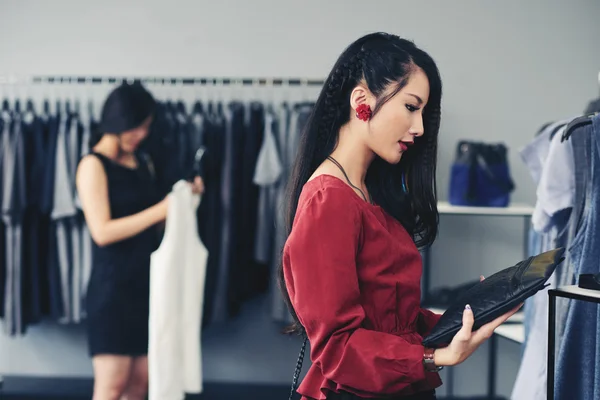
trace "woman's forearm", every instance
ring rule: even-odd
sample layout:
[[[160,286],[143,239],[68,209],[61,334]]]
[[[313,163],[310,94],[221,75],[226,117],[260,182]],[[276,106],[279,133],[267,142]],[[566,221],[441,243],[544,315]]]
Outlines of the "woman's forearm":
[[[100,246],[106,246],[132,237],[140,233],[150,227],[162,221],[166,218],[166,202],[163,201],[138,213],[125,217],[109,220],[97,227],[95,231],[91,230],[91,234],[94,241]]]

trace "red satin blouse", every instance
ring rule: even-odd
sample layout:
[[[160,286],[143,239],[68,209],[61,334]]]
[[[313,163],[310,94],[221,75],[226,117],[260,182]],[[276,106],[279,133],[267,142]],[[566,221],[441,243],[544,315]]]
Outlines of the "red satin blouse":
[[[420,253],[407,231],[381,208],[364,201],[342,180],[330,175],[321,175],[306,183],[301,194],[292,231],[285,245],[283,256],[283,265],[286,284],[293,305],[311,343],[310,356],[313,364],[297,391],[306,399],[325,399],[329,391],[346,391],[362,397],[402,396],[433,389],[441,385],[439,374],[424,371],[422,338],[437,322],[441,316],[420,308],[422,263]]]

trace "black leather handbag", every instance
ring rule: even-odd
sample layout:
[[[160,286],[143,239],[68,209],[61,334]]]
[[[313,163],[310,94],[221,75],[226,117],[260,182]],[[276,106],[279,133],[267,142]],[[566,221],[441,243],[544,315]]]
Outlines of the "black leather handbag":
[[[526,259],[513,266],[500,271],[492,275],[463,292],[452,305],[447,309],[438,322],[422,342],[425,347],[436,348],[446,345],[451,342],[454,336],[462,328],[462,316],[465,306],[469,304],[474,314],[474,321],[473,330],[476,330],[516,307],[537,292],[547,286],[546,282],[560,263],[564,260],[565,248],[558,248]]]

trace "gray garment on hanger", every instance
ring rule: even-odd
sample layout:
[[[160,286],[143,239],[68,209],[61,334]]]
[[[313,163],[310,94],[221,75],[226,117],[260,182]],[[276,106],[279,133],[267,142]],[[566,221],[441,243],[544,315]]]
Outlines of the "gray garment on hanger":
[[[2,211],[2,216],[10,216],[13,222],[17,220],[20,224],[26,202],[25,156],[24,149],[21,120],[17,118],[13,120],[9,117],[5,116],[4,132],[2,136],[4,153],[3,160],[3,171],[4,177],[3,182]]]
[[[271,260],[272,254],[272,249],[275,226],[275,205],[277,192],[276,185],[281,177],[283,168],[281,164],[277,142],[276,134],[277,130],[276,121],[271,111],[265,114],[265,126],[262,145],[258,157],[254,175],[253,181],[259,188],[259,195],[257,215],[256,236],[254,255],[254,259],[258,262],[266,264]]]
[[[12,147],[12,136],[10,132],[11,121],[7,113],[2,113],[3,126],[0,148],[2,151],[0,158],[2,165],[0,172],[2,172],[2,183],[0,203],[0,214],[5,224],[5,257],[5,281],[0,283],[4,285],[4,322],[5,333],[9,335],[14,331],[14,320],[13,316],[14,304],[13,286],[14,254],[14,239],[12,225],[12,220],[9,215],[13,186],[12,182],[14,178],[14,151]]]
[[[69,179],[74,208],[74,215],[69,220],[70,230],[69,228],[70,240],[70,255],[71,265],[70,263],[71,276],[69,286],[71,290],[70,295],[71,309],[72,313],[69,317],[69,322],[80,322],[81,318],[81,305],[80,301],[81,293],[81,228],[78,218],[76,218],[78,211],[76,207],[76,190],[75,179],[77,166],[81,148],[78,146],[79,132],[79,117],[73,117],[70,122],[67,147]]]
[[[2,137],[2,144],[3,153],[2,162],[3,182],[1,209],[2,218],[6,228],[6,262],[5,291],[5,332],[10,335],[21,332],[23,328],[22,313],[22,280],[21,276],[22,270],[22,221],[24,206],[26,204],[25,155],[23,146],[22,127],[20,119],[11,119],[7,113],[4,117],[4,127]]]
[[[74,293],[74,316],[75,322],[86,317],[85,302],[87,287],[91,275],[92,265],[92,238],[82,213],[77,218],[77,225],[79,237],[80,259],[80,272],[77,277],[73,278],[78,280],[73,285],[79,287],[79,293]],[[74,200],[77,208],[81,210],[81,204],[76,190],[75,179],[78,163],[81,158],[89,153],[89,144],[91,133],[92,117],[91,113],[81,115],[81,120],[83,129],[81,137],[81,144],[76,165],[73,170]]]
[[[10,174],[14,167],[13,154],[11,146],[10,123],[10,117],[5,113],[1,113],[0,116],[2,124],[2,132],[0,138],[0,162],[2,167],[0,170],[1,174],[0,179],[0,183],[2,183],[2,187],[0,187],[0,215],[4,215],[4,210],[10,208],[10,198],[12,195],[12,184],[13,176]]]
[[[190,129],[190,139],[189,141],[192,147],[192,156],[194,156],[199,147],[204,144],[204,117],[201,113],[196,113],[191,116],[189,123]]]
[[[69,134],[68,117],[63,114],[60,118],[56,147],[54,179],[53,208],[51,214],[52,220],[58,220],[62,218],[70,217],[76,214],[76,209],[73,198],[72,181],[71,183],[69,166],[70,162],[69,151],[67,146]]]
[[[85,319],[87,312],[85,308],[87,291],[87,287],[90,279],[92,268],[92,240],[91,235],[83,217],[82,216],[81,231],[82,265],[81,278],[81,295],[80,299],[81,311],[81,318]]]
[[[233,176],[233,169],[232,160],[234,156],[234,144],[232,126],[232,113],[229,107],[224,107],[223,111],[225,119],[225,136],[224,141],[225,145],[223,163],[223,167],[221,191],[222,211],[221,253],[219,259],[218,273],[213,305],[212,321],[217,322],[222,322],[227,318],[228,312],[229,267],[230,265],[230,242],[232,233],[230,229],[232,226],[231,215],[233,204],[232,194],[231,193]]]
[[[55,167],[54,194],[53,209],[51,215],[56,231],[56,238],[59,270],[60,272],[61,294],[64,315],[58,321],[64,323],[70,322],[73,314],[71,286],[72,274],[71,244],[73,235],[72,221],[70,220],[77,212],[74,202],[73,189],[71,177],[71,168],[72,158],[70,150],[72,142],[70,141],[72,130],[68,116],[61,114],[56,148]]]
[[[286,104],[282,106],[279,114],[280,124],[280,128],[278,132],[278,146],[281,164],[283,168],[280,178],[274,186],[275,195],[274,212],[274,224],[275,224],[272,250],[271,265],[271,276],[272,282],[278,282],[278,277],[277,273],[281,259],[281,251],[285,242],[285,188],[289,175],[289,160],[287,146],[291,132],[291,122],[298,119],[292,116],[293,110]],[[271,316],[274,321],[290,321],[290,315],[279,288],[279,284],[272,284],[270,289],[271,301]]]
[[[21,284],[22,280],[21,276],[22,266],[21,254],[22,240],[22,228],[20,224],[13,224],[5,220],[6,232],[6,255],[5,298],[4,311],[5,331],[7,335],[13,335],[22,331],[22,307]]]
[[[289,116],[284,116],[289,122],[289,127],[285,132],[287,133],[280,144],[281,148],[283,170],[282,177],[277,187],[276,214],[275,220],[276,224],[274,244],[273,248],[272,271],[273,282],[277,282],[277,270],[281,261],[282,252],[287,236],[285,208],[285,193],[289,178],[297,152],[301,135],[311,111],[311,106],[307,105],[298,105],[290,109]],[[274,320],[287,323],[291,323],[293,320],[290,314],[277,285],[271,285],[271,315]]]
[[[2,113],[0,113],[0,129],[1,127],[0,134],[0,215],[2,211],[3,195],[4,190],[3,189],[4,175],[3,177],[4,171],[3,165],[4,155],[4,150],[8,144],[8,128],[2,117]]]
[[[7,166],[8,161],[5,152],[9,151],[9,145],[10,141],[9,132],[10,127],[8,116],[4,113],[0,113],[0,121],[2,129],[0,132],[0,218],[4,221],[3,213],[5,200],[5,195],[10,196],[9,192],[12,187],[11,183],[5,189],[4,185],[11,179],[8,175],[10,170]],[[6,274],[10,271],[9,265],[12,265],[12,249],[12,238],[9,227],[0,225],[0,229],[5,229],[4,242],[0,244],[5,247],[4,258],[0,263],[0,267],[5,268],[4,282],[0,282],[4,287],[2,293],[4,297],[0,303],[4,309],[5,331],[9,334],[9,329],[8,325],[10,320],[8,310],[12,310],[12,306],[7,304],[10,300],[9,296],[8,289],[13,287],[9,284],[9,280]]]

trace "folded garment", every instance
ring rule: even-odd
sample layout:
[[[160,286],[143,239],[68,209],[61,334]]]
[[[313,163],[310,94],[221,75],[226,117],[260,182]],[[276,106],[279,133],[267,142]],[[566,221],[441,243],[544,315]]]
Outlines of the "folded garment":
[[[565,248],[558,248],[526,259],[513,266],[500,271],[479,282],[461,294],[453,305],[449,307],[431,331],[423,340],[423,345],[427,347],[436,348],[450,343],[455,335],[462,327],[462,317],[465,305],[469,304],[474,314],[474,331],[516,307],[530,297],[547,286],[546,282],[560,263],[564,260]]]

